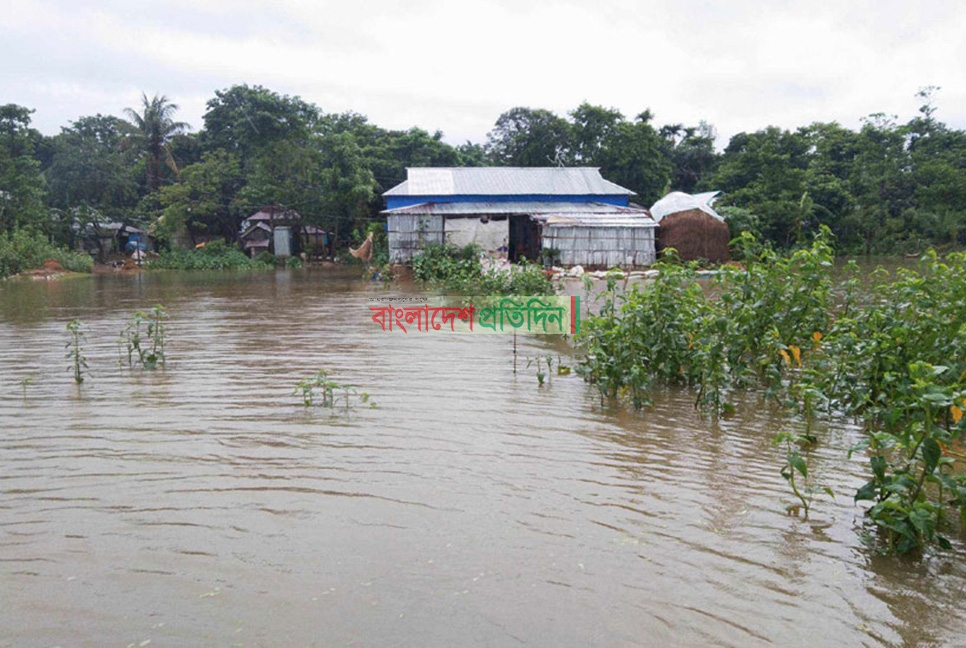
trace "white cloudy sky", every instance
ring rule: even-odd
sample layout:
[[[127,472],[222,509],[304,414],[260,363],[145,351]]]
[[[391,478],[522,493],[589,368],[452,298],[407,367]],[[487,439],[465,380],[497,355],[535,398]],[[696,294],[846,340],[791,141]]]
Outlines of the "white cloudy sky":
[[[710,121],[719,129],[721,146],[734,133],[771,124],[792,127],[823,119],[856,126],[861,116],[881,111],[909,118],[918,106],[914,93],[924,85],[940,85],[938,117],[959,127],[966,127],[966,2],[900,1],[651,0],[377,0],[164,0],[4,0],[0,15],[0,103],[13,102],[35,108],[35,126],[49,135],[79,115],[113,113],[137,104],[141,91],[165,93],[182,108],[181,118],[198,129],[206,100],[217,90],[242,81],[301,96],[328,111],[355,110],[384,127],[442,129],[448,141],[482,141],[498,115],[512,106],[546,107],[562,113],[585,101],[618,108],[630,117],[650,106],[658,123]]]

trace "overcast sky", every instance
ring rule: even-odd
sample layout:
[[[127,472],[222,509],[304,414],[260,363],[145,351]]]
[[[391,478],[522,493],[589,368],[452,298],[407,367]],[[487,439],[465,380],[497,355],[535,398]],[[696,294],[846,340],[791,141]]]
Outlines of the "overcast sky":
[[[164,0],[4,0],[0,18],[0,103],[13,102],[35,108],[34,125],[49,135],[79,116],[101,113],[120,115],[124,107],[138,105],[141,91],[162,93],[181,106],[180,118],[198,130],[206,101],[215,90],[239,83],[257,84],[316,103],[326,112],[358,111],[383,127],[441,129],[449,142],[482,141],[500,113],[516,105],[548,108],[563,114],[583,101],[618,108],[630,117],[649,107],[658,124],[712,122],[719,132],[719,147],[734,133],[774,125],[792,127],[830,119],[855,127],[863,115],[883,111],[907,120],[920,105],[914,95],[922,85],[939,85],[937,117],[957,127],[966,127],[966,1],[817,2],[660,0],[447,0],[339,0]]]

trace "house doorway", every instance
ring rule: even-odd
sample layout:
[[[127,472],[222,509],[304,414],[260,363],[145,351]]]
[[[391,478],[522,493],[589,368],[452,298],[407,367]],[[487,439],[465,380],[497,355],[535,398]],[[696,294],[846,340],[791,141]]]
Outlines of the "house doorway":
[[[509,217],[509,260],[515,263],[524,258],[531,261],[535,261],[539,255],[540,245],[540,234],[539,225],[527,215]]]

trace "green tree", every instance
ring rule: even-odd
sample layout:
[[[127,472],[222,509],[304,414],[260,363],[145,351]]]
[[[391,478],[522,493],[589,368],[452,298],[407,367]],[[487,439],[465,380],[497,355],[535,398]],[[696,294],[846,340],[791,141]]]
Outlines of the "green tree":
[[[136,130],[129,136],[130,145],[140,152],[146,163],[147,188],[150,194],[156,194],[160,188],[163,180],[163,167],[167,166],[174,174],[178,175],[178,168],[173,156],[171,142],[176,135],[186,130],[188,124],[174,121],[173,117],[179,106],[170,102],[165,96],[156,94],[153,98],[149,99],[146,94],[142,94],[142,104],[140,112],[130,108],[124,110]]]
[[[859,133],[852,177],[853,192],[858,206],[853,220],[862,237],[866,254],[871,253],[877,239],[890,238],[897,234],[903,235],[906,229],[902,216],[904,211],[913,204],[908,170],[909,164],[905,143],[905,134],[892,117],[879,113],[864,119],[863,127]]]
[[[12,230],[22,227],[47,228],[47,212],[44,202],[46,188],[39,161],[34,158],[35,142],[40,138],[39,133],[30,127],[32,110],[15,104],[0,105],[0,231]]]
[[[604,177],[609,180],[634,191],[641,203],[649,206],[663,195],[669,185],[673,168],[665,152],[664,143],[659,133],[651,124],[652,115],[649,110],[645,110],[632,121],[624,120],[615,125],[612,133],[604,141],[600,151],[594,159],[587,161],[593,166],[599,166]]]
[[[304,143],[319,125],[321,113],[317,107],[298,98],[280,94],[258,85],[250,86],[243,84],[214,92],[216,96],[207,102],[207,110],[203,117],[204,123],[202,142],[210,150],[219,148],[238,156],[243,166],[247,166],[249,160],[258,150],[277,142],[287,140],[297,140]]]
[[[744,208],[759,216],[762,231],[768,238],[782,246],[788,246],[802,239],[804,232],[812,224],[814,202],[808,197],[807,176],[809,143],[802,132],[792,132],[775,127],[769,127],[754,133],[740,133],[732,137],[721,158],[713,182],[714,186],[725,192],[724,204]]]
[[[236,195],[235,206],[240,213],[247,214],[268,205],[281,209],[294,209],[310,221],[322,214],[322,153],[317,146],[311,146],[288,140],[282,140],[265,146],[251,162],[246,186]]]
[[[163,187],[160,198],[164,211],[157,232],[162,238],[170,241],[184,226],[192,236],[199,234],[212,234],[231,240],[237,238],[239,222],[243,216],[234,203],[235,197],[244,184],[237,156],[221,150],[204,153],[200,162],[185,167],[181,172],[181,182]]]
[[[49,188],[49,204],[63,210],[81,208],[92,209],[112,218],[122,218],[137,202],[137,183],[133,175],[131,153],[123,150],[122,144],[131,131],[131,125],[117,117],[98,115],[78,118],[53,139],[53,156],[45,174]]]
[[[530,167],[565,165],[572,161],[571,154],[572,149],[570,140],[571,128],[567,121],[548,110],[516,107],[500,115],[492,131],[488,134],[486,148],[489,156],[496,165]]]
[[[688,127],[678,124],[665,126],[660,129],[660,133],[667,141],[667,156],[671,165],[671,189],[691,193],[701,189],[712,189],[716,187],[702,186],[703,182],[713,173],[718,159],[714,149],[716,134],[713,126],[702,121],[697,127]]]
[[[333,229],[337,243],[346,241],[354,228],[362,230],[369,215],[368,206],[375,193],[376,182],[372,173],[365,163],[361,149],[350,134],[343,133],[329,136],[322,141],[323,159],[323,168],[321,172],[321,185],[324,217],[317,223]]]

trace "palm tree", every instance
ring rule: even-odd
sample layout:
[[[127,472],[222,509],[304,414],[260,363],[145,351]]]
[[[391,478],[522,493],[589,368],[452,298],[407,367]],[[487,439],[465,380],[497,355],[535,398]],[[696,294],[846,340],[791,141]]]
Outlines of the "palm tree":
[[[186,130],[188,126],[185,122],[175,122],[172,117],[178,109],[177,105],[170,102],[166,96],[156,94],[151,100],[146,94],[142,93],[142,108],[140,112],[130,108],[125,108],[125,113],[137,130],[132,136],[132,144],[137,145],[147,157],[147,176],[149,192],[155,193],[159,190],[161,183],[161,169],[162,161],[177,175],[178,169],[171,152],[171,141],[174,136]]]

